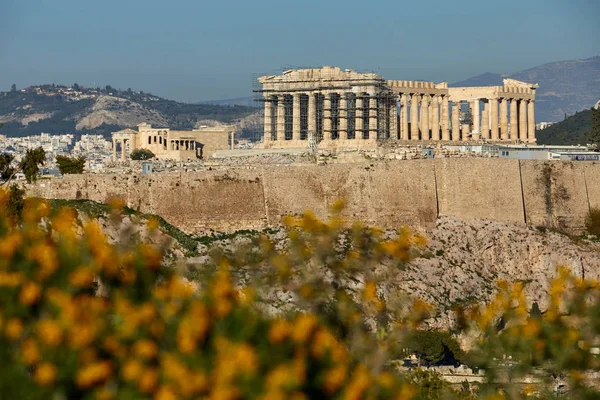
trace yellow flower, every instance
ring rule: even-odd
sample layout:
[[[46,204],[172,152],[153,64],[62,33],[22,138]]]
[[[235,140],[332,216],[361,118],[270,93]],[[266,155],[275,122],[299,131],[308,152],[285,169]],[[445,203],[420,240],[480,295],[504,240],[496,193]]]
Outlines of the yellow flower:
[[[19,319],[15,318],[12,318],[7,321],[5,329],[5,334],[9,339],[14,340],[18,340],[21,335],[23,331],[23,324]]]
[[[271,326],[268,334],[269,340],[272,344],[276,344],[280,343],[288,336],[289,336],[292,330],[291,325],[287,320],[281,319],[277,319],[279,320],[274,321]]]
[[[55,320],[45,319],[37,322],[37,332],[41,342],[49,346],[54,347],[58,346],[60,344],[62,337],[62,331],[58,323]]]
[[[150,217],[147,221],[147,226],[150,231],[155,231],[159,226],[159,221],[158,219],[154,217]]]
[[[156,344],[152,341],[148,339],[143,339],[136,342],[134,346],[134,353],[141,358],[146,359],[150,359],[155,358],[158,352],[158,348]]]
[[[28,253],[30,258],[38,263],[40,267],[39,274],[42,279],[46,278],[50,276],[59,268],[58,259],[55,248],[50,245],[46,243],[42,243],[34,246],[30,249]]]
[[[365,287],[363,291],[363,299],[367,301],[372,301],[376,296],[376,289],[377,291],[376,284],[372,281],[368,281],[365,283]]]
[[[339,365],[326,372],[324,384],[324,388],[327,393],[331,395],[341,387],[344,382],[346,378],[346,367],[342,365]]]
[[[161,386],[157,391],[154,396],[154,400],[177,400],[178,398],[173,388],[169,386]]]
[[[69,283],[76,287],[88,287],[92,285],[94,279],[94,275],[91,269],[87,267],[79,267],[74,271],[69,274]]]
[[[77,385],[81,388],[87,388],[103,381],[110,376],[111,372],[110,365],[108,361],[102,361],[86,365],[77,372],[76,381]]]
[[[311,314],[301,314],[296,320],[293,327],[292,336],[293,340],[297,342],[305,342],[309,337],[313,330],[317,322],[315,316]]]
[[[19,299],[21,303],[27,305],[31,305],[35,303],[39,298],[41,293],[41,289],[39,285],[34,282],[29,281],[22,286],[20,294]]]
[[[25,365],[32,365],[39,361],[40,357],[39,349],[35,340],[31,339],[26,339],[21,344],[21,357]]]
[[[138,389],[143,393],[149,393],[153,391],[156,387],[158,383],[158,374],[155,368],[150,368],[143,371],[139,379],[138,384]]]
[[[258,358],[254,350],[248,343],[243,343],[236,346],[234,358],[238,368],[243,372],[248,373],[253,373],[257,371],[258,365]]]
[[[0,239],[0,260],[10,260],[16,251],[21,245],[23,241],[23,236],[18,232],[12,232]]]
[[[57,372],[56,367],[52,364],[46,362],[39,365],[36,369],[34,375],[34,380],[39,384],[44,386],[49,385],[53,383],[56,377]]]
[[[4,286],[9,287],[16,287],[20,285],[22,281],[22,277],[21,273],[17,272],[9,273],[11,272],[4,272],[0,271],[0,287]]]
[[[529,319],[525,325],[523,327],[523,336],[528,339],[537,336],[540,331],[540,326],[539,322],[533,319]]]
[[[138,360],[134,359],[130,359],[125,362],[121,371],[121,374],[126,381],[134,381],[138,379],[141,375],[143,371],[143,366]]]

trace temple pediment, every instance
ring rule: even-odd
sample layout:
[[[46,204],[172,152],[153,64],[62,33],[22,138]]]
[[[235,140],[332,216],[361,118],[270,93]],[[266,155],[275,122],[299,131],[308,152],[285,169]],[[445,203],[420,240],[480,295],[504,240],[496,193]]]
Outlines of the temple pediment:
[[[349,69],[342,70],[338,67],[324,66],[325,67],[310,69],[286,70],[280,75],[263,76],[258,79],[260,83],[283,83],[303,81],[383,81],[384,79],[380,75],[373,73],[362,73]]]
[[[533,89],[537,89],[539,86],[537,83],[533,84],[513,79],[509,78],[503,80],[503,85],[506,87],[516,87]]]

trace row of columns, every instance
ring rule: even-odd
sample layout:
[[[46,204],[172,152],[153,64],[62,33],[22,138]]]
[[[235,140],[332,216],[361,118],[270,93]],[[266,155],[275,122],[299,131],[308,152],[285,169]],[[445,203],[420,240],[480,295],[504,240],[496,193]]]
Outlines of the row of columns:
[[[180,150],[191,151],[195,150],[196,146],[195,147],[196,143],[194,140],[170,140],[170,150],[174,150],[178,151]]]
[[[366,94],[356,96],[354,112],[354,130],[356,139],[376,139],[379,128],[378,123],[389,123],[389,137],[393,139],[407,140],[462,141],[483,139],[495,141],[504,140],[516,140],[535,143],[534,101],[529,99],[511,99],[507,98],[473,99],[469,101],[472,120],[470,124],[461,124],[461,101],[453,102],[451,109],[448,95],[401,93],[397,99],[392,98],[386,119],[379,115],[381,108],[377,103],[377,96]],[[264,127],[264,140],[269,141],[273,138],[278,141],[286,141],[286,114],[285,95],[274,95],[265,100]],[[292,99],[292,140],[301,140],[301,95],[308,95],[307,130],[311,132],[317,132],[317,93],[294,93]],[[323,139],[332,140],[332,114],[331,93],[323,93],[322,122]],[[345,93],[339,93],[338,126],[339,139],[348,139],[348,100]],[[364,115],[364,102],[367,98],[369,102],[367,115]],[[364,126],[364,118],[368,118],[368,125]],[[509,102],[510,104],[510,124],[509,121]],[[480,105],[483,101],[483,113]]]
[[[334,130],[332,124],[332,94],[339,94],[337,131],[340,140],[348,140],[348,100],[347,93],[336,93],[332,92],[318,93],[297,93],[292,94],[292,140],[301,140],[301,95],[308,95],[307,131],[316,133],[318,129],[317,124],[317,96],[323,95],[322,118],[322,124],[323,140],[333,140],[332,134]],[[379,111],[378,98],[375,94],[357,94],[355,99],[354,116],[354,125],[355,139],[377,139]],[[278,141],[286,141],[286,112],[285,95],[271,95],[265,100],[264,121],[264,141],[271,141],[273,137]],[[369,102],[367,114],[364,107],[366,98]],[[368,126],[364,126],[364,119],[368,119]],[[396,121],[390,121],[390,126],[395,126]],[[397,112],[394,105],[393,112]],[[275,118],[275,124],[272,123]]]
[[[113,153],[112,157],[115,162],[117,159],[117,144],[120,144],[120,160],[125,161],[127,156],[126,153],[127,144],[129,144],[131,150],[131,139],[120,139],[114,138],[112,139],[113,145]]]

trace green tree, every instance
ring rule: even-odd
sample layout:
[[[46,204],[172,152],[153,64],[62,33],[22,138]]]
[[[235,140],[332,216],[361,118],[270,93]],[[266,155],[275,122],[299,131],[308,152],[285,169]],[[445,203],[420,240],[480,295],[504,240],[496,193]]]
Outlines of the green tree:
[[[17,91],[16,84],[12,84],[11,88],[11,92],[15,92]]]
[[[11,164],[15,157],[7,153],[2,153],[0,156],[0,181],[6,182],[10,180],[15,173],[17,168],[12,167]]]
[[[76,83],[74,83],[72,87],[74,90],[79,91],[80,91],[80,86]]]
[[[59,155],[55,159],[61,174],[79,174],[83,173],[84,168],[86,160],[85,156],[77,157],[71,157]]]
[[[146,160],[151,159],[155,157],[154,153],[147,149],[137,149],[132,152],[130,156],[132,160]]]
[[[19,167],[25,176],[28,183],[36,181],[39,173],[39,166],[43,165],[45,161],[45,151],[41,146],[35,149],[31,149],[27,150],[26,154],[23,158],[19,164]]]
[[[592,109],[592,120],[590,132],[588,138],[588,143],[600,145],[600,108],[597,109]]]
[[[435,330],[429,331],[417,330],[407,335],[403,343],[409,354],[415,354],[419,361],[419,367],[422,361],[429,365],[444,364],[456,364],[461,363],[464,358],[464,354],[460,348],[459,344],[448,332]]]

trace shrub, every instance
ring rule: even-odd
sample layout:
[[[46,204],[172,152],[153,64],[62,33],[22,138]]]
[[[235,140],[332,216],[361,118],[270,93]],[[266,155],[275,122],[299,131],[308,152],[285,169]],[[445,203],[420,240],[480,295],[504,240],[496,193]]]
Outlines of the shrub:
[[[151,159],[155,157],[154,153],[147,149],[137,149],[133,151],[132,151],[130,155],[131,159],[134,160],[147,160]]]
[[[69,157],[60,155],[56,155],[56,162],[61,174],[79,174],[83,173],[85,165],[86,160],[85,156],[75,157]]]
[[[25,155],[19,164],[19,168],[23,173],[28,183],[31,183],[37,180],[37,176],[39,175],[39,166],[44,164],[45,160],[45,152],[42,147],[39,147],[35,149],[28,149]]]
[[[88,222],[82,227],[83,235],[78,235],[76,214],[72,209],[64,208],[50,216],[48,203],[28,200],[23,213],[23,224],[16,224],[5,218],[7,195],[0,191],[0,377],[0,392],[8,398],[195,398],[205,396],[215,398],[315,398],[352,396],[388,397],[395,393],[404,393],[408,399],[415,389],[390,372],[372,370],[353,359],[347,347],[312,313],[296,313],[272,319],[253,307],[253,289],[233,286],[232,265],[224,258],[219,259],[219,268],[197,291],[173,269],[162,268],[162,248],[143,243],[109,243],[96,222]],[[155,229],[158,223],[153,219],[151,229]]]
[[[592,208],[588,213],[585,220],[585,225],[588,233],[593,235],[600,236],[600,209],[596,208]]]

